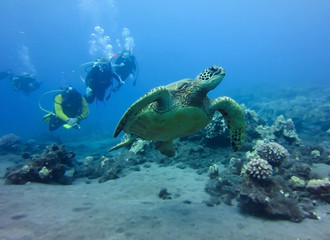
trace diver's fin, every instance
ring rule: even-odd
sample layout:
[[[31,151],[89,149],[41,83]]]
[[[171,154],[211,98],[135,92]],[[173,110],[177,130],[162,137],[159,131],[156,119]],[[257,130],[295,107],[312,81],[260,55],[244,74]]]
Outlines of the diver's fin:
[[[64,124],[63,127],[67,129],[71,129],[73,126],[74,125]]]
[[[75,128],[79,130],[80,129],[80,125],[76,123],[72,125],[66,124],[64,124],[63,127],[67,129]]]
[[[111,97],[111,91],[110,91],[106,98],[106,101],[110,99],[109,98]]]
[[[43,122],[48,124],[50,121],[52,116],[56,116],[55,115],[54,113],[50,113],[46,114],[45,116],[43,116],[42,120]]]

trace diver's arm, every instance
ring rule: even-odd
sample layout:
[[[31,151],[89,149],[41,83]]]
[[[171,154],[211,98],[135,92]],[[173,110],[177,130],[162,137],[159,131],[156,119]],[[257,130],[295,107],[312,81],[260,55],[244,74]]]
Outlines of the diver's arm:
[[[88,114],[89,116],[89,111],[87,102],[83,96],[82,98],[82,112],[80,116],[78,116],[79,119],[83,119],[87,118]]]
[[[64,114],[63,109],[61,103],[62,105],[62,95],[60,94],[56,96],[55,99],[54,107],[56,116],[57,117],[64,121],[64,122],[68,122],[66,121],[70,118],[68,116]]]
[[[91,87],[92,75],[91,71],[93,70],[91,70],[87,75],[85,81],[85,86],[87,87]]]
[[[118,82],[117,86],[111,90],[114,92],[118,91],[121,86],[125,84],[125,82],[121,80],[120,76],[118,74],[114,73],[113,74],[113,78],[115,78]]]
[[[97,81],[99,70],[100,69],[96,66],[93,66],[88,73],[86,77],[85,82],[86,87],[90,87],[92,90],[94,85],[95,86],[96,83],[94,82],[98,82]]]
[[[124,84],[124,82],[121,78],[117,73],[113,73],[113,78],[115,78],[118,82],[118,86],[120,86]]]
[[[113,63],[111,61],[111,66],[113,69],[117,69],[115,68],[120,67],[124,65],[123,63],[119,64]]]

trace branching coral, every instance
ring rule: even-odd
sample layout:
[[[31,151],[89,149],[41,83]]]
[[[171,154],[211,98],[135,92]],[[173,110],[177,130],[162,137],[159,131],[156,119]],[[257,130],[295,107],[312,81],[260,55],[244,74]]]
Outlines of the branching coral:
[[[264,179],[264,180],[268,178],[272,175],[273,170],[271,165],[265,160],[260,158],[256,158],[249,161],[245,167],[245,173],[246,173],[252,177],[258,179]]]
[[[269,142],[271,143],[264,143],[257,145],[256,149],[257,153],[260,157],[261,158],[265,160],[270,164],[273,166],[277,166],[281,164],[281,163],[285,158],[289,156],[288,150],[283,147],[283,146],[279,144],[274,142]]]

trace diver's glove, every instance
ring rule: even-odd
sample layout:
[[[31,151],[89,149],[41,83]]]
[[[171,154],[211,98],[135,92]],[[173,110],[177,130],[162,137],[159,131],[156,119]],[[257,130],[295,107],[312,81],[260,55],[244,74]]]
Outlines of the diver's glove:
[[[77,118],[69,118],[67,121],[67,123],[68,125],[73,126],[78,123],[79,119]]]
[[[92,89],[89,87],[87,87],[86,90],[86,96],[89,97],[92,95]]]

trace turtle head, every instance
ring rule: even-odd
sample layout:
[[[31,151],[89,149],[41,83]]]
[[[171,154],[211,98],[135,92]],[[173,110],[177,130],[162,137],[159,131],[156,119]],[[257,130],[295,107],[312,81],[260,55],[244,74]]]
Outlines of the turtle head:
[[[225,76],[225,72],[224,68],[219,66],[214,65],[212,66],[207,68],[203,71],[196,77],[195,82],[199,89],[207,91],[207,92],[213,89],[218,86],[221,82],[224,76]]]

